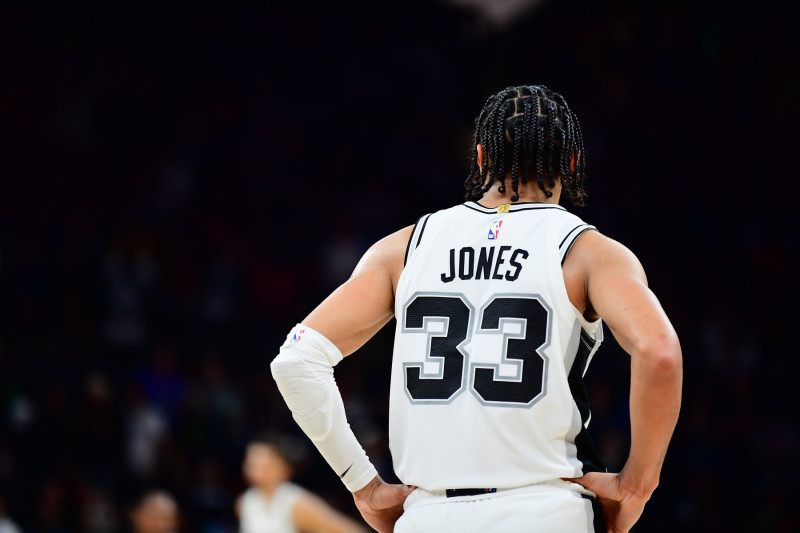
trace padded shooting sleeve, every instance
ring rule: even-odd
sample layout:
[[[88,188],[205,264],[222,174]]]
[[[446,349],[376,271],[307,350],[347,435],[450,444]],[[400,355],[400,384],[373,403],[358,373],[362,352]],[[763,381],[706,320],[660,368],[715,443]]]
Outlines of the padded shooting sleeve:
[[[292,413],[294,419],[351,492],[361,489],[377,476],[377,472],[348,424],[341,395],[333,375],[333,367],[343,359],[340,350],[322,334],[302,324],[297,324],[289,334],[278,355],[271,363],[272,374],[284,399]]]

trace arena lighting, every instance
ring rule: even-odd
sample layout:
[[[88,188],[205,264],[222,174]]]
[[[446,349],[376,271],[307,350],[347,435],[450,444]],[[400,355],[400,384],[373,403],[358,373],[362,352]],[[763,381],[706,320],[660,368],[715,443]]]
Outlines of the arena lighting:
[[[514,21],[517,17],[545,3],[548,0],[447,0],[448,3],[461,7],[473,8],[478,11],[490,22],[494,25],[499,28],[503,27]]]

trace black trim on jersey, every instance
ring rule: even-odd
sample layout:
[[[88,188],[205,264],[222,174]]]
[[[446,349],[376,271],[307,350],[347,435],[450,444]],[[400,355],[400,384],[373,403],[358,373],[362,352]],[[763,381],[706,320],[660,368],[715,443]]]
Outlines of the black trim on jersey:
[[[564,252],[561,261],[561,265],[563,266],[569,252],[574,244],[580,236],[585,232],[589,230],[597,229],[591,226],[587,226],[575,235],[575,236],[571,241]]]
[[[569,238],[572,233],[576,230],[583,226],[587,226],[587,224],[583,223],[581,223],[568,232],[564,239],[563,239],[559,245],[559,249],[561,249],[564,244]]]
[[[414,236],[417,235],[417,229],[421,230],[417,239],[417,244],[414,246],[415,250],[418,245],[419,247],[419,237],[422,237],[422,232],[425,228],[425,226],[428,222],[428,218],[425,217],[431,217],[431,212],[418,218],[416,222],[414,222],[414,226],[411,230],[411,235],[408,236],[408,243],[406,243],[406,255],[403,259],[403,266],[405,267],[408,262],[408,255],[411,250],[411,243],[414,242]],[[424,218],[425,219],[420,229],[419,221]]]
[[[415,244],[415,249],[418,247],[421,241],[422,236],[425,230],[427,222],[430,217],[429,213],[427,216],[426,214],[425,220],[423,223],[418,236],[416,246]]]
[[[575,438],[575,443],[577,450],[577,457],[583,465],[582,470],[584,474],[588,472],[605,472],[606,468],[596,451],[586,428],[590,413],[588,396],[583,379],[583,375],[587,366],[589,357],[596,343],[585,331],[581,328],[579,344],[576,355],[568,376],[568,382],[571,394],[580,414],[581,420],[581,430]]]
[[[605,524],[603,510],[596,498],[585,494],[581,494],[582,498],[589,500],[591,503],[593,514],[593,527],[594,533],[607,533],[607,528]]]
[[[535,202],[526,202],[524,203],[519,203],[511,205],[510,204],[509,213],[514,212],[532,210],[551,209],[555,209],[563,211],[567,211],[562,207],[555,204],[549,204],[545,205]],[[497,207],[493,208],[489,208],[481,205],[474,201],[472,202],[464,203],[463,206],[480,213],[496,215],[499,214],[508,214],[506,213],[497,213]],[[524,206],[530,206],[528,207],[522,207]]]
[[[404,259],[404,266],[406,265],[410,250],[411,246],[411,242],[412,242],[420,220],[427,215],[423,215],[418,218],[413,227],[412,232],[409,238],[406,249]]]

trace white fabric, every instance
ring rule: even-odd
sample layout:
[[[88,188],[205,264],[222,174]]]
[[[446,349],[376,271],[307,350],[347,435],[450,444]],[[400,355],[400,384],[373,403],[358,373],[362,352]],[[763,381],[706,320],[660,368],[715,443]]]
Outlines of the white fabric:
[[[404,505],[404,513],[395,525],[394,533],[460,533],[471,531],[486,533],[571,533],[594,532],[594,512],[591,499],[582,497],[579,492],[552,484],[544,484],[517,488],[486,495],[448,498],[442,493],[416,489],[407,499]]]
[[[582,474],[585,465],[574,441],[589,418],[583,419],[568,378],[578,354],[583,362],[573,373],[573,385],[581,383],[584,370],[602,340],[601,322],[588,323],[569,301],[560,264],[566,250],[583,231],[593,228],[560,206],[548,204],[514,204],[504,213],[470,202],[423,217],[414,230],[396,294],[396,330],[390,393],[390,444],[396,473],[402,482],[429,490],[480,487],[513,488]],[[441,398],[432,398],[445,379],[457,389]],[[504,391],[520,389],[521,399]],[[483,385],[478,384],[478,373],[484,377]]]
[[[363,448],[358,442],[347,421],[342,398],[333,376],[333,368],[343,357],[338,348],[323,335],[304,325],[298,323],[289,334],[278,355],[271,364],[272,374],[284,399],[292,412],[294,420],[312,441],[328,463],[340,477],[348,489],[353,492],[362,488],[378,474]]]
[[[240,533],[299,533],[294,524],[293,509],[295,504],[301,496],[303,489],[290,482],[286,482],[277,487],[271,498],[267,498],[261,491],[255,488],[250,488],[242,495],[239,512]]]
[[[21,533],[21,531],[14,522],[9,519],[5,517],[0,517],[0,533]]]

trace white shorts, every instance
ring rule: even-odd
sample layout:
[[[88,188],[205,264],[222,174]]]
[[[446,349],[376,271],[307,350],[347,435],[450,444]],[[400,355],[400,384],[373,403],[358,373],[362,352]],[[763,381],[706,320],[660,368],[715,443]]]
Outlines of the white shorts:
[[[471,496],[446,497],[445,491],[427,491],[418,488],[409,495],[404,505],[404,513],[395,525],[394,533],[467,533],[471,532],[492,533],[593,533],[606,531],[600,510],[593,497],[572,489],[577,485],[560,481],[510,489],[501,489],[496,492]]]

